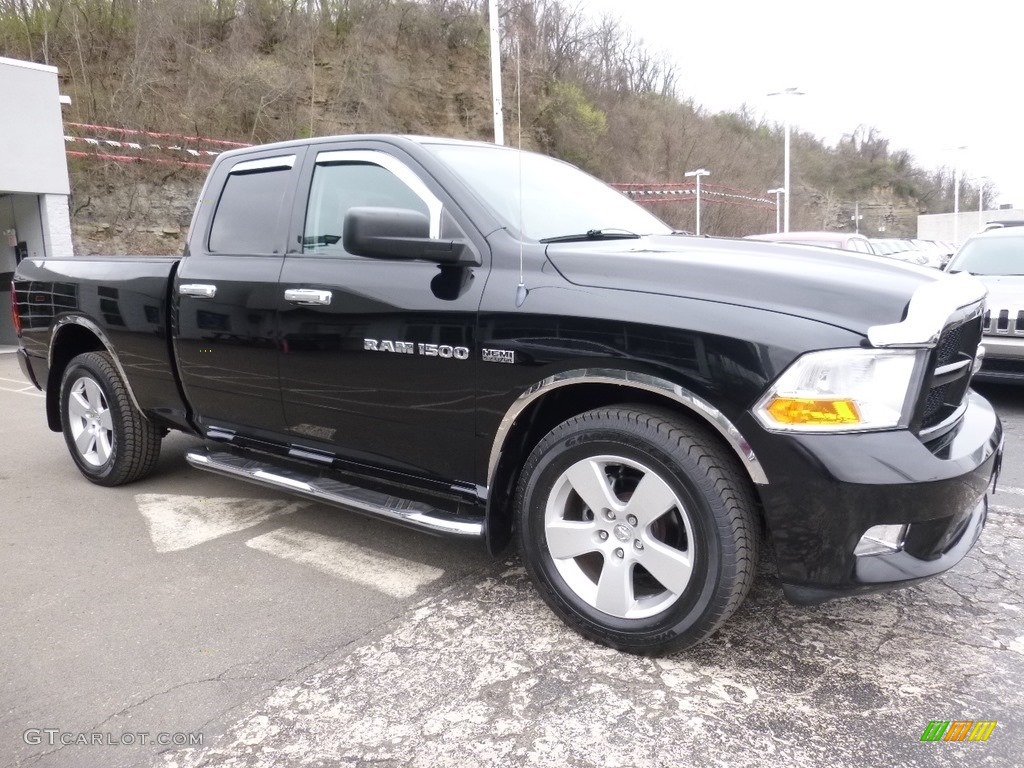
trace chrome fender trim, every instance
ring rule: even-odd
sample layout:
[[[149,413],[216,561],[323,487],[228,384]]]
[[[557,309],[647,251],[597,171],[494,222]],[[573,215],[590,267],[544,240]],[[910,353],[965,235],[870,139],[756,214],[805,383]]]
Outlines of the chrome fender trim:
[[[981,281],[965,272],[951,275],[946,274],[932,282],[924,284],[916,289],[909,302],[906,318],[898,323],[870,326],[867,334],[870,344],[877,348],[898,348],[935,347],[944,328],[951,322],[971,318],[983,312],[987,289]]]
[[[500,423],[493,442],[488,465],[488,485],[492,488],[497,467],[505,442],[512,427],[527,407],[540,397],[557,388],[579,384],[609,384],[652,392],[668,397],[701,417],[721,434],[732,448],[754,483],[767,486],[768,480],[761,465],[752,448],[736,427],[717,408],[693,393],[669,381],[649,375],[623,370],[594,368],[569,370],[555,374],[533,385],[517,398],[505,415]]]
[[[92,332],[103,345],[110,356],[114,365],[135,408],[145,420],[150,421],[139,404],[132,387],[112,344],[97,324],[85,317],[74,315],[68,315],[60,318],[54,325],[51,331],[51,336],[48,353],[48,369],[53,371],[53,355],[56,344],[57,338],[62,330],[69,325],[76,325],[81,326]]]

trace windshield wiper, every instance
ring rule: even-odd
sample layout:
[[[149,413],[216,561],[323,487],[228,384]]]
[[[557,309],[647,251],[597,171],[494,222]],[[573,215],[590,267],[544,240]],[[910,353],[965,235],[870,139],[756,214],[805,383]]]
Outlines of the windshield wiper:
[[[608,229],[591,229],[584,233],[544,238],[539,241],[542,243],[556,243],[595,240],[639,239],[640,235],[624,229],[606,228]]]

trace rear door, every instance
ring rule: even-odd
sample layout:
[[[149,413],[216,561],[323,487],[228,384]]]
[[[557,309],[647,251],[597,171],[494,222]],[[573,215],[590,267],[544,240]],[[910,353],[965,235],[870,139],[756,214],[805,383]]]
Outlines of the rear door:
[[[487,267],[486,243],[436,183],[411,158],[397,151],[381,151],[372,144],[342,143],[312,147],[300,183],[300,199],[293,228],[302,232],[284,261],[279,298],[282,341],[281,374],[286,424],[294,442],[358,462],[422,477],[457,480],[474,477],[476,320]],[[437,264],[421,261],[372,259],[348,254],[342,244],[344,216],[355,206],[379,206],[417,210],[430,217],[432,237],[467,239],[482,265],[441,269]]]
[[[242,155],[219,167],[207,185],[194,220],[187,257],[183,259],[172,288],[177,307],[174,316],[174,346],[185,392],[204,433],[214,426],[238,432],[281,432],[284,424],[278,365],[277,307],[278,283],[283,261],[296,182],[305,151],[302,147]]]

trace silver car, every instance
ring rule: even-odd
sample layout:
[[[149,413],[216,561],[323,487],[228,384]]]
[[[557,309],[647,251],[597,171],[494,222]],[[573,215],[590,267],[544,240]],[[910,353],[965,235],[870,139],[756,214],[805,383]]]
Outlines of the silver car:
[[[981,232],[968,239],[950,261],[946,268],[949,272],[968,272],[978,277],[988,288],[987,312],[985,317],[983,342],[985,353],[983,365],[975,378],[980,380],[1013,381],[1024,383],[1024,227],[1004,227]]]

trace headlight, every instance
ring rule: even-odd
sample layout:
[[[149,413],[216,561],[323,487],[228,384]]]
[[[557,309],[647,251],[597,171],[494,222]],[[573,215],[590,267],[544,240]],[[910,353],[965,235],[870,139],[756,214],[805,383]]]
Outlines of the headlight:
[[[838,349],[809,353],[797,359],[756,404],[753,412],[765,428],[774,431],[827,432],[851,432],[894,428],[907,425],[909,418],[907,403],[919,350]]]

